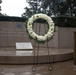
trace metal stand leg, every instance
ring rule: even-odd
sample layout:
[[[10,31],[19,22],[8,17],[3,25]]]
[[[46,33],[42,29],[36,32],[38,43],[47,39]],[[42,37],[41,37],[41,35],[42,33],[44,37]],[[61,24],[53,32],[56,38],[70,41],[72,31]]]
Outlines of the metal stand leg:
[[[37,43],[38,44],[38,46],[37,46],[37,53],[36,53],[36,48],[35,47],[36,47],[36,42],[34,42],[34,46],[35,46],[34,48],[34,59],[33,59],[33,63],[34,63],[33,67],[31,68],[34,73],[37,70],[36,67],[39,64],[39,58],[38,57],[39,56],[39,47],[41,47],[39,46],[39,43]],[[48,41],[46,42],[47,43],[47,49],[48,49],[48,61],[50,65],[48,68],[49,71],[52,71],[53,70],[53,67],[51,66],[51,61],[50,61],[50,51],[49,51]],[[41,27],[40,27],[41,25],[39,25],[39,34],[40,34],[40,29]],[[36,25],[36,32],[37,32],[37,25]],[[44,26],[45,29],[45,32],[46,32],[46,27]],[[45,64],[44,62],[43,64]],[[36,54],[38,54],[36,55]],[[46,64],[47,64],[47,63]]]
[[[34,66],[31,68],[33,72],[36,72],[36,67]]]
[[[34,52],[34,56],[33,63],[36,63],[35,60],[36,62],[35,57],[35,52],[36,48],[34,47],[34,51],[32,52]],[[34,64],[32,68],[31,68],[34,73],[36,70],[36,65]],[[34,46],[36,45],[35,41],[34,43]]]
[[[50,53],[48,44],[48,40],[47,42],[47,46],[48,50],[48,57],[50,66],[48,68],[49,71],[53,70],[53,68],[51,64],[50,57]]]
[[[39,55],[39,43],[38,43],[38,48],[37,48],[37,56],[36,56],[35,51],[36,49],[34,48],[34,60],[32,61],[36,64],[33,65],[32,70],[34,73],[37,69],[36,69],[36,66],[38,65],[38,55]],[[37,57],[37,58],[36,57]]]

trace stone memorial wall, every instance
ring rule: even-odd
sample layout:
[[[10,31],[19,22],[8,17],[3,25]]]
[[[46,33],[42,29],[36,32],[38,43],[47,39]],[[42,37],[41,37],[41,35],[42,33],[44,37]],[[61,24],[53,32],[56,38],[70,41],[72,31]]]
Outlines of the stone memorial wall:
[[[26,31],[25,25],[24,24],[26,23],[22,22],[6,22],[2,21],[4,22],[0,22],[0,47],[14,47],[17,41],[18,42],[31,42],[32,44],[33,45],[34,45],[34,41],[29,39],[28,35]],[[55,40],[51,40],[49,43],[49,47],[58,47],[58,44],[57,35],[58,37],[57,33],[58,32],[56,32],[53,38]],[[41,28],[43,28],[42,26]],[[43,46],[42,44],[41,46]],[[43,30],[42,31],[43,33]],[[46,44],[45,45],[46,47]]]
[[[18,42],[23,42],[27,41],[27,36],[25,28],[24,23],[20,22],[0,22],[0,46],[15,46],[15,43]],[[29,42],[29,39],[28,40]]]
[[[34,40],[30,40],[26,31],[25,25],[24,24],[26,23],[22,22],[11,22],[3,21],[1,22],[0,20],[0,47],[15,47],[16,46],[16,42],[20,42],[18,43],[23,42],[31,42],[34,47]],[[56,33],[55,31],[54,36],[52,40],[48,42],[50,43],[48,43],[49,45],[49,47],[56,48],[74,48],[74,32],[76,32],[76,28],[70,28],[60,27],[56,27]],[[39,46],[46,47],[46,43],[45,45],[41,45]],[[40,32],[42,33],[45,31],[43,30]],[[43,28],[42,26],[41,29]]]

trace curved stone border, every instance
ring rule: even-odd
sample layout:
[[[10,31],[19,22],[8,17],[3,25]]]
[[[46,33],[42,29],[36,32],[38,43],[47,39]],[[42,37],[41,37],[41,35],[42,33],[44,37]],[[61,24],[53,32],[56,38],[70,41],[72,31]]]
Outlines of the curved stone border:
[[[33,54],[26,55],[26,54],[25,55],[21,55],[19,56],[19,55],[15,55],[15,51],[9,51],[7,52],[8,54],[2,56],[2,55],[0,56],[0,64],[33,64],[33,58],[34,58]],[[65,60],[73,59],[73,50],[69,50],[69,49],[67,50],[66,49],[65,50],[63,49],[63,50],[50,50],[50,59],[51,59],[51,62],[65,61]],[[47,60],[48,60],[48,55],[47,54],[45,54],[46,51],[43,52],[40,50],[43,53],[43,55],[42,54],[39,55],[39,63],[45,62],[46,64]],[[11,54],[9,55],[9,54]],[[3,53],[3,52],[2,52]],[[11,52],[11,53],[10,52]],[[6,60],[7,59],[7,60]],[[47,60],[46,60],[47,59]]]

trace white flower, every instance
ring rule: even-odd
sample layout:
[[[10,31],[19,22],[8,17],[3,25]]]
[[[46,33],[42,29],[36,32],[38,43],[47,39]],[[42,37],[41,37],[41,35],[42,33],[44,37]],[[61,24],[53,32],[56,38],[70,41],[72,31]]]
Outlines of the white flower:
[[[28,23],[32,24],[33,22],[32,18],[31,18],[27,21],[30,21]]]
[[[36,39],[37,35],[35,32],[33,32],[29,35],[33,38]]]
[[[45,41],[47,38],[43,36],[39,36],[37,37],[38,41]]]

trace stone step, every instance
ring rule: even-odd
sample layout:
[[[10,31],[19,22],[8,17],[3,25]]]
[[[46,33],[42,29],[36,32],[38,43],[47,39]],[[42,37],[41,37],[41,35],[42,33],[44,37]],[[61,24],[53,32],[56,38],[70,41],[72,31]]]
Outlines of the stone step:
[[[0,64],[31,64],[36,63],[37,57],[37,49],[35,52],[35,62],[33,61],[34,59],[34,51],[32,50],[13,50],[13,47],[12,49],[10,48],[1,48],[0,51]],[[50,55],[50,62],[55,62],[68,60],[73,58],[73,49],[59,49],[49,48],[50,52],[49,51]],[[38,63],[48,63],[49,62],[48,59],[49,61],[48,50],[45,48],[40,48],[39,51],[38,59]]]

